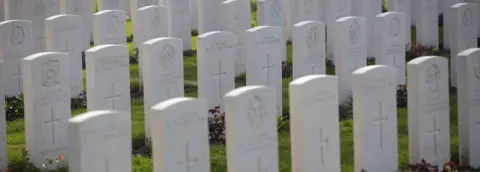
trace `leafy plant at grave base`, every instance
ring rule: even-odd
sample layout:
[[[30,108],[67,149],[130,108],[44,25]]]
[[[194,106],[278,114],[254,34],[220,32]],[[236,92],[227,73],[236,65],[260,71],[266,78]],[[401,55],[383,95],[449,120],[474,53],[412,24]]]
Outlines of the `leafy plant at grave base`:
[[[28,153],[24,148],[22,151],[22,159],[11,160],[9,163],[9,167],[7,169],[3,169],[3,172],[68,172],[68,166],[67,168],[66,163],[64,160],[63,156],[59,156],[55,158],[51,159],[47,159],[48,164],[44,164],[44,167],[41,169],[37,168],[31,163],[30,162],[30,158]],[[48,170],[47,167],[52,166],[56,164],[57,169],[55,170]]]
[[[20,119],[24,117],[24,104],[23,93],[20,94],[16,96],[6,97],[5,96],[5,101],[6,119],[8,121],[12,121],[18,119]]]
[[[367,65],[375,65],[376,63],[376,61],[374,57],[368,57],[367,60]]]
[[[438,166],[439,165],[432,165],[427,162],[423,159],[422,158],[421,163],[413,164],[412,164],[408,166],[408,170],[411,172],[456,172],[458,171],[458,167],[457,166],[454,162],[450,161],[444,164],[443,168],[440,170]]]
[[[285,78],[292,76],[292,72],[293,68],[292,67],[292,63],[290,62],[282,62],[282,76]]]
[[[340,120],[342,120],[349,119],[353,117],[353,97],[351,96],[347,99],[347,101],[339,105],[339,114]],[[353,94],[349,94],[351,95]]]
[[[257,7],[256,3],[251,3],[251,10],[252,12],[256,12],[257,11]]]
[[[129,42],[133,42],[134,37],[132,33],[131,35],[127,36],[126,41]]]
[[[440,54],[438,50],[433,46],[425,46],[421,45],[411,44],[410,48],[406,53],[406,60],[407,62],[414,59],[418,57],[430,55]]]
[[[191,31],[191,35],[194,36],[198,36],[198,30],[196,29],[192,29]]]
[[[84,91],[82,91],[82,93],[76,97],[71,99],[71,108],[74,109],[86,108],[87,106],[86,92]]]
[[[129,63],[132,64],[138,64],[139,54],[138,48],[134,48],[136,49],[133,49],[133,56],[130,56],[129,59]]]
[[[277,131],[280,132],[286,132],[290,131],[290,125],[289,116],[285,115],[281,117],[277,120]]]
[[[196,52],[197,53],[195,50],[189,49],[191,50],[187,50],[183,52],[183,55],[186,56],[192,57],[196,56]]]
[[[334,68],[334,62],[331,60],[326,59],[326,67],[328,68],[329,67]]]
[[[225,113],[220,111],[220,106],[216,106],[208,111],[209,115],[208,119],[209,131],[209,139],[211,143],[225,143]]]
[[[408,103],[408,98],[407,85],[405,84],[403,85],[401,85],[397,86],[396,90],[397,102],[397,107],[399,108],[403,107],[407,107]]]
[[[291,40],[287,40],[286,43],[287,47],[289,45],[292,45],[292,41]]]

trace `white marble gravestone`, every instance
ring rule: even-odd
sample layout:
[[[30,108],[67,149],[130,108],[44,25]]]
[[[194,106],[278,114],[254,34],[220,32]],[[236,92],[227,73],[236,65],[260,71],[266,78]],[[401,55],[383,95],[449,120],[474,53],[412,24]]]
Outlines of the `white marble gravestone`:
[[[78,97],[83,91],[83,82],[82,59],[82,22],[81,17],[75,15],[65,14],[61,14],[63,15],[58,15],[47,18],[45,22],[46,40],[46,51],[53,52],[63,52],[69,54],[70,60],[69,59],[70,67],[70,95],[73,97]]]
[[[291,40],[293,29],[293,25],[303,21],[320,21],[320,9],[319,0],[285,0],[287,9],[286,7],[287,28],[288,40]]]
[[[257,1],[258,5],[258,10],[257,14],[258,26],[273,26],[281,28],[281,42],[285,42],[286,34],[287,33],[286,28],[286,20],[285,5],[282,0],[264,0],[260,1],[261,0]],[[286,44],[285,44],[283,45],[282,46],[282,62],[286,62],[287,60],[286,48]]]
[[[222,30],[230,32],[236,35],[237,39],[237,44],[235,48],[235,55],[234,59],[235,67],[235,76],[242,75],[245,71],[245,65],[246,61],[245,52],[245,36],[246,30],[251,28],[251,6],[250,1],[240,0],[228,0],[223,2],[221,6],[223,11],[223,19],[221,22],[223,23]]]
[[[476,168],[480,168],[480,143],[480,132],[478,132],[480,128],[480,117],[478,113],[480,110],[480,102],[478,97],[480,94],[480,48],[471,48],[459,53],[457,58],[458,92],[457,91],[458,99],[458,109],[459,155],[461,164]]]
[[[198,6],[198,34],[200,35],[208,32],[215,31],[219,31],[221,25],[222,24],[218,22],[221,17],[221,9],[220,7],[223,0],[198,0],[197,4]]]
[[[433,46],[434,48],[438,49],[439,43],[438,10],[437,0],[418,0],[420,1],[415,3],[417,7],[416,6],[417,14],[418,18],[416,22],[416,39],[417,45],[429,46]]]
[[[105,10],[123,10],[125,5],[123,4],[128,3],[127,0],[97,0],[98,4],[98,10],[99,12]],[[136,1],[138,0],[134,0]]]
[[[140,8],[152,5],[159,5],[158,2],[154,2],[157,0],[128,0],[127,4],[128,3],[130,3],[131,12],[130,14],[131,24],[131,28],[134,34],[134,35],[142,31],[142,27],[146,27],[145,26],[137,22],[138,20],[138,9],[140,9]],[[137,48],[141,44],[144,42],[140,42],[136,40],[135,35],[133,38],[134,47]],[[161,25],[165,25],[163,22]]]
[[[94,5],[94,0],[60,0],[60,10],[62,14],[71,14],[80,16],[82,21],[81,20],[82,31],[81,35],[82,39],[82,51],[86,50],[90,48],[91,37],[93,36],[93,21]]]
[[[292,42],[293,46],[292,51],[293,55],[292,59],[293,67],[293,78],[295,79],[299,78],[303,76],[317,74],[326,74],[326,68],[325,59],[326,54],[325,43],[326,39],[325,32],[326,24],[322,22],[310,21],[306,21],[295,24],[293,27],[292,38]]]
[[[25,137],[26,149],[29,154],[30,162],[40,169],[45,163],[48,169],[53,169],[57,168],[56,164],[49,166],[47,160],[51,158],[55,159],[59,156],[63,156],[67,159],[67,151],[68,141],[67,136],[68,120],[71,116],[71,111],[69,75],[70,59],[69,55],[65,53],[44,52],[31,55],[24,58],[22,62],[24,75],[23,79],[24,83],[25,125]]]
[[[137,19],[138,29],[136,33],[134,33],[135,37],[135,41],[141,44],[152,39],[162,37],[167,37],[168,35],[167,9],[163,6],[153,5],[149,5],[151,6],[146,6],[138,9],[137,14]]]
[[[410,47],[411,41],[411,28],[412,22],[411,24],[412,16],[412,4],[411,6],[412,0],[389,0],[388,3],[388,11],[391,12],[400,12],[405,14],[406,16],[405,22],[406,28],[406,32],[405,39],[407,46],[407,48]]]
[[[198,1],[200,0],[190,0],[190,21],[191,19],[190,25],[192,30],[197,30],[198,28]]]
[[[283,111],[283,105],[282,100],[283,96],[282,73],[281,59],[283,51],[282,47],[286,43],[282,42],[281,28],[272,26],[260,26],[247,30],[246,39],[246,73],[247,78],[246,85],[252,86],[253,85],[263,85],[276,90],[277,104],[276,103],[277,115],[282,115]]]
[[[24,10],[23,11],[24,7],[23,4],[25,0],[4,0],[4,9],[3,7],[4,12],[4,16],[5,20],[17,20],[24,19],[25,15]]]
[[[131,126],[131,122],[129,113],[114,111],[105,111],[92,111],[78,115],[69,120],[68,127],[68,137],[69,145],[68,149],[69,157],[69,172],[131,172],[132,168],[132,157]]]
[[[454,22],[456,16],[453,12],[452,6],[456,4],[465,1],[463,0],[438,0],[438,4],[442,4],[443,18],[443,49],[450,49],[455,43],[452,42],[452,36],[453,32],[452,31],[452,27],[455,27],[453,22]]]
[[[223,98],[226,93],[234,89],[235,89],[234,73],[234,69],[235,47],[237,43],[237,39],[235,35],[229,32],[218,31],[216,32],[209,32],[198,36],[197,43],[197,71],[198,93],[198,97],[203,98],[207,101],[209,110],[219,105],[222,110],[224,109],[224,103]]]
[[[168,28],[169,36],[172,37],[181,38],[183,43],[184,50],[188,50],[192,49],[191,33],[190,4],[190,0],[165,0],[165,5],[167,8],[168,24]],[[220,15],[222,14],[217,14]]]
[[[354,13],[351,14],[354,16],[360,16],[365,17],[366,21],[366,28],[367,38],[366,42],[367,48],[367,56],[370,57],[375,57],[374,43],[376,32],[374,27],[375,21],[377,19],[375,19],[378,14],[382,13],[381,5],[381,1],[377,0],[353,0],[352,3],[352,9],[354,9]]]
[[[335,34],[335,40],[333,40],[335,61],[335,72],[339,79],[339,98],[340,104],[344,103],[350,99],[351,93],[352,83],[351,85],[352,76],[352,72],[361,67],[366,66],[367,60],[367,50],[366,31],[367,29],[365,19],[364,17],[355,17],[352,16],[348,17],[344,17],[337,20],[335,24],[335,31],[330,34]]]
[[[130,114],[130,79],[129,66],[128,47],[123,45],[116,45],[108,44],[104,45],[96,46],[86,51],[86,65],[87,99],[87,107],[89,111],[96,110],[111,110],[122,111]]]
[[[34,0],[36,1],[32,1],[24,2],[24,9],[23,7],[24,13],[22,19],[28,20],[32,22],[33,46],[33,52],[36,53],[45,51],[45,19],[49,17],[60,13],[60,3],[55,0]]]
[[[450,10],[451,15],[450,30],[450,43],[451,41],[450,50],[450,60],[451,66],[450,70],[451,78],[451,86],[456,88],[457,84],[457,79],[456,70],[457,72],[456,58],[457,54],[467,49],[477,47],[477,35],[480,16],[479,18],[478,14],[479,12],[476,4],[468,3],[459,3],[452,6]]]
[[[479,8],[480,10],[480,1],[476,0],[465,0],[465,2],[472,3],[476,4]],[[480,37],[480,25],[479,25],[477,33],[478,35],[476,36]],[[480,17],[480,11],[478,15],[477,13],[477,17]]]
[[[409,154],[410,164],[420,163],[422,159],[431,164],[443,167],[444,163],[450,161],[450,126],[449,117],[450,111],[449,100],[448,61],[445,57],[431,56],[422,56],[411,61],[407,64],[408,80],[408,112]]]
[[[0,140],[4,140],[0,143],[0,169],[4,169],[8,167],[7,148],[7,125],[6,121],[5,104],[5,99],[0,99]],[[0,62],[0,74],[1,76],[4,72],[5,68],[4,62]],[[5,97],[4,93],[5,91],[1,89],[0,90],[0,95],[1,97]],[[4,88],[3,86],[5,85],[4,81],[0,80],[0,88]]]
[[[226,106],[226,114],[225,119],[226,125],[227,163],[228,171],[235,172],[279,172],[277,132],[276,112],[276,93],[275,89],[262,86],[248,86],[236,89],[228,93],[225,98]]]
[[[353,74],[353,97],[354,129],[355,171],[362,171],[362,169],[368,171],[394,171],[398,170],[398,152],[397,129],[396,78],[396,70],[394,67],[382,65],[371,65],[356,70]]]
[[[5,19],[5,11],[4,13],[5,9],[4,11],[5,7],[5,1],[1,1],[0,4],[0,21],[4,21]]]
[[[98,45],[111,44],[127,45],[126,34],[126,29],[125,12],[118,10],[106,10],[95,13],[93,16],[93,27],[94,43],[96,47]]]
[[[297,79],[291,82],[289,86],[290,113],[291,115],[290,127],[291,129],[292,171],[299,172],[324,171],[340,171],[340,132],[339,123],[338,94],[338,79],[336,76],[318,75],[309,75]]]
[[[208,112],[207,103],[204,99],[182,98],[171,99],[157,104],[152,108],[152,138],[152,148],[154,164],[154,171],[171,172],[210,172],[210,163],[208,121]]]
[[[144,76],[143,74],[144,101],[145,123],[145,133],[147,137],[151,136],[150,118],[155,113],[151,111],[151,107],[160,102],[176,97],[184,97],[184,82],[183,59],[182,39],[176,38],[157,38],[146,42],[140,46],[140,52],[144,63],[143,70]]]
[[[406,20],[407,16],[401,12],[386,12],[376,16],[375,25],[375,39],[374,44],[375,50],[376,64],[387,65],[397,68],[396,84],[401,85],[405,84],[406,60],[406,47],[405,40],[408,28],[410,28],[407,24]]]
[[[23,90],[23,86],[22,81],[23,72],[22,68],[21,61],[24,57],[31,55],[33,51],[32,42],[32,25],[30,21],[22,20],[8,20],[0,23],[0,34],[2,42],[0,45],[0,52],[1,54],[0,58],[3,63],[3,74],[2,72],[3,89],[5,96],[15,96],[20,94]]]
[[[335,32],[337,32],[335,28],[335,22],[337,19],[351,15],[352,4],[352,0],[326,0],[326,20],[325,22],[327,26],[327,59],[335,61],[334,52],[334,36]]]

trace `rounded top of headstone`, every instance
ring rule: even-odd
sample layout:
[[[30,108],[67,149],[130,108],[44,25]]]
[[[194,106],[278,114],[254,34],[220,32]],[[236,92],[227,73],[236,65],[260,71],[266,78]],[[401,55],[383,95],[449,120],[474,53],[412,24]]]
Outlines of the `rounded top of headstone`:
[[[31,21],[27,20],[8,20],[0,22],[0,26],[8,24],[21,23],[28,24],[26,25],[31,25],[32,23]]]
[[[249,3],[250,3],[250,1],[240,0],[226,0],[221,3],[223,4],[238,3],[242,2]]]
[[[345,16],[347,17],[343,17],[336,20],[335,22],[345,22],[351,20],[365,20],[365,19],[364,17],[356,16]]]
[[[449,61],[446,58],[438,56],[422,56],[417,58],[416,58],[408,62],[408,64],[417,65],[417,64],[421,64],[427,61],[434,60],[444,60]]]
[[[157,104],[152,107],[152,110],[161,111],[162,111],[172,106],[176,106],[175,105],[189,102],[198,101],[204,101],[204,99],[200,98],[181,97],[175,97],[177,98],[172,98],[161,102]]]
[[[480,48],[471,48],[467,49],[459,53],[458,56],[470,56],[477,53],[480,53]]]
[[[297,79],[296,79],[289,84],[290,85],[303,85],[316,80],[337,80],[338,77],[337,76],[329,75],[309,75],[301,77]]]
[[[379,72],[387,70],[394,70],[394,68],[390,66],[384,65],[368,65],[370,66],[365,66],[358,69],[353,72],[354,75],[359,75],[371,72]]]
[[[264,31],[264,30],[266,31],[274,29],[277,30],[281,30],[281,28],[276,26],[256,26],[258,27],[251,28],[247,30],[247,32],[251,32]]]
[[[197,37],[197,39],[206,39],[208,37],[212,37],[227,36],[236,36],[233,33],[224,31],[213,31],[209,32],[202,34]]]
[[[109,51],[116,52],[111,50],[112,49],[127,49],[128,52],[128,47],[124,45],[110,44],[105,44],[103,45],[99,45],[91,48],[86,51],[87,52],[93,53],[94,52],[109,50]]]
[[[256,86],[246,86],[239,88],[236,89],[229,92],[224,96],[227,97],[236,97],[245,93],[255,91],[271,91],[275,92],[273,88],[270,88],[266,86],[254,85]]]
[[[70,55],[66,53],[56,52],[42,52],[40,53],[33,54],[29,56],[28,56],[23,59],[25,61],[31,61],[44,57],[54,56],[58,56],[60,57],[62,56],[67,57]]]
[[[294,25],[292,26],[296,27],[300,27],[308,25],[322,24],[324,22],[316,21],[304,21],[297,23]]]
[[[55,15],[47,18],[44,20],[57,20],[61,19],[66,20],[79,20],[81,19],[80,16],[76,15],[68,14],[58,14],[60,15]]]
[[[163,41],[173,41],[182,42],[182,39],[173,37],[161,37],[157,38],[151,39],[143,43],[144,44],[148,45],[152,45]]]
[[[392,15],[407,15],[405,13],[401,12],[386,12],[379,14],[375,17],[386,17]]]
[[[100,110],[98,111],[92,111],[81,114],[71,118],[70,120],[69,118],[69,123],[80,123],[94,119],[105,116],[110,115],[116,115],[120,113],[121,112],[109,110]]]
[[[458,3],[457,3],[450,7],[453,8],[459,8],[466,5],[476,5],[474,4],[462,2]]]
[[[121,13],[125,15],[126,18],[126,12],[121,10],[103,10],[101,11],[100,11],[94,14],[95,15],[103,15],[111,13]]]
[[[164,6],[154,5],[147,5],[149,6],[145,6],[138,9],[138,11],[142,11],[151,9],[162,8],[166,8]]]

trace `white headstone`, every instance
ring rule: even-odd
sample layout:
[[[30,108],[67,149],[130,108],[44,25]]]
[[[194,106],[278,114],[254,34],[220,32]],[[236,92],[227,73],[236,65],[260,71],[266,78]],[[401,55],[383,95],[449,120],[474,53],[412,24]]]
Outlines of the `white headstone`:
[[[8,20],[0,23],[0,34],[2,42],[0,45],[1,61],[3,61],[3,74],[2,72],[3,89],[5,96],[15,96],[19,94],[23,91],[23,87],[22,80],[23,72],[22,68],[21,61],[24,57],[31,55],[33,51],[32,42],[32,25],[30,21],[22,20]]]
[[[396,84],[401,85],[405,84],[406,60],[406,47],[405,40],[407,31],[409,28],[406,22],[407,17],[404,13],[400,12],[386,12],[376,16],[375,25],[375,46],[374,44],[375,50],[376,64],[387,65],[397,68]]]
[[[453,12],[452,6],[456,4],[465,1],[463,0],[438,0],[439,5],[441,2],[443,6],[442,8],[443,14],[443,48],[446,49],[451,49],[454,44],[451,39],[452,39],[452,27],[456,27],[454,21],[456,17],[456,16]]]
[[[131,151],[132,147],[131,136],[131,122],[129,113],[114,111],[91,111],[69,119],[68,130],[69,137],[68,135],[69,146],[68,150],[69,156],[69,171],[72,172],[131,172],[132,168],[132,156]]]
[[[190,25],[192,30],[197,30],[198,28],[198,0],[190,0],[190,18],[191,22]]]
[[[480,132],[478,132],[480,128],[480,117],[478,113],[480,110],[480,104],[478,96],[480,95],[480,48],[471,48],[459,53],[457,60],[457,65],[458,69],[457,73],[458,77],[458,109],[459,155],[460,161],[462,165],[466,165],[475,168],[479,168],[480,166],[480,144]]]
[[[4,0],[4,6],[3,11],[4,9],[4,14],[5,20],[24,19],[25,16],[24,11],[26,10],[23,10],[24,8],[23,4],[25,0]]]
[[[7,148],[7,135],[6,131],[7,127],[6,119],[5,106],[5,99],[0,99],[0,140],[2,140],[0,143],[0,169],[5,169],[8,167]],[[0,62],[0,75],[2,75],[3,74],[5,69],[3,68],[5,67],[4,62]],[[0,88],[4,88],[5,82],[0,80]],[[1,89],[0,90],[0,95],[1,97],[5,97],[4,93],[5,91]]]
[[[115,45],[109,44],[107,45],[102,45],[94,47],[86,51],[86,71],[87,93],[87,103],[88,111],[97,110],[110,110],[123,111],[130,114],[130,83],[128,47],[121,45]]]
[[[288,39],[291,40],[293,29],[293,25],[300,22],[305,21],[320,21],[320,17],[319,0],[285,0],[288,8],[286,8],[287,24],[288,28],[287,26]]]
[[[410,0],[411,14],[412,12],[411,17],[411,22],[412,26],[417,26],[417,21],[419,20],[418,17],[419,17],[418,10],[417,10],[420,5],[421,1],[422,0],[418,1],[414,0]]]
[[[227,124],[226,126],[227,160],[228,171],[257,172],[279,172],[277,132],[276,112],[276,94],[274,89],[263,86],[247,86],[228,92],[225,99],[226,105],[226,113],[225,120]]]
[[[479,8],[480,10],[480,1],[476,0],[465,0],[465,2],[472,3],[476,4]],[[480,37],[480,23],[478,29],[477,33],[478,35],[476,36]],[[480,11],[477,15],[477,17],[480,17]]]
[[[165,0],[165,6],[167,7],[168,23],[169,28],[168,29],[170,37],[176,37],[182,39],[183,45],[184,50],[188,50],[192,49],[191,36],[191,28],[190,23],[191,25],[190,4],[190,0]]]
[[[33,46],[33,52],[36,53],[40,52],[44,52],[46,48],[45,43],[45,19],[49,17],[60,13],[60,3],[55,0],[36,0],[34,1],[24,2],[25,8],[23,9],[26,17],[22,18],[28,20],[32,22]]]
[[[225,32],[209,32],[198,36],[197,43],[197,70],[198,92],[198,96],[207,100],[209,109],[211,109],[219,105],[222,110],[224,109],[223,98],[226,93],[234,89],[235,89],[234,72],[234,67],[235,47],[237,43],[237,39],[235,35],[229,32]]]
[[[396,69],[392,67],[383,65],[371,65],[356,70],[353,74],[353,97],[354,129],[355,171],[362,171],[362,169],[366,171],[394,171],[398,170],[398,152],[397,129],[396,79]]]
[[[152,148],[154,164],[154,171],[173,172],[210,172],[210,163],[208,121],[208,110],[206,101],[202,99],[185,98],[181,97],[168,100],[155,105],[152,109],[152,124]]]
[[[325,62],[326,60],[325,43],[326,39],[325,32],[326,24],[322,22],[310,21],[305,21],[295,24],[293,27],[292,37],[293,51],[292,50],[293,55],[292,59],[293,67],[293,78],[295,79],[299,78],[303,76],[317,74],[326,74],[326,66]]]
[[[381,4],[380,0],[353,0],[352,3],[352,8],[354,9],[354,13],[351,14],[354,16],[360,16],[365,17],[366,21],[366,30],[367,38],[366,42],[367,48],[367,56],[369,57],[373,57],[375,56],[374,43],[374,29],[375,19],[378,14],[382,13],[381,7],[380,9]]]
[[[406,32],[407,30],[405,37],[406,44],[409,46],[411,43],[411,30],[412,22],[411,24],[412,16],[412,4],[411,6],[412,1],[410,0],[389,0],[388,2],[388,6],[389,12],[401,12],[405,14],[406,16],[405,24],[406,26]]]
[[[106,10],[95,13],[93,16],[93,27],[94,43],[96,47],[98,45],[111,44],[127,45],[126,38],[126,29],[125,12],[118,10]]]
[[[93,0],[60,0],[60,9],[61,13],[66,14],[71,14],[80,16],[82,21],[81,20],[82,31],[81,35],[82,39],[82,51],[86,50],[90,48],[91,37],[93,34],[93,22],[94,4],[93,6],[94,2]]]
[[[124,3],[124,5],[123,12],[124,10],[126,14],[126,18],[129,19],[130,19],[131,14],[131,10],[130,3]]]
[[[130,4],[131,12],[130,16],[131,22],[131,28],[135,36],[136,32],[137,33],[142,31],[142,27],[146,27],[145,26],[137,22],[138,20],[138,9],[140,9],[140,8],[152,5],[158,5],[158,1],[157,3],[153,2],[156,0],[128,0]],[[134,47],[137,47],[144,42],[141,42],[137,41],[135,37],[133,39]],[[165,25],[163,22],[162,25]],[[164,17],[162,16],[161,16],[162,18]]]
[[[254,28],[247,30],[246,39],[246,73],[247,78],[246,85],[252,86],[253,85],[264,85],[270,88],[274,88],[276,91],[277,102],[276,107],[277,110],[276,115],[282,115],[283,104],[282,102],[283,94],[281,57],[282,57],[282,47],[285,43],[282,40],[281,28],[272,26],[259,26]]]
[[[335,24],[334,32],[329,34],[335,34],[334,46],[335,66],[335,72],[339,79],[339,96],[340,104],[344,103],[349,100],[351,94],[352,82],[352,73],[359,68],[366,66],[367,58],[366,25],[365,18],[361,17],[355,17],[351,16],[349,17],[344,17],[337,20]]]
[[[446,58],[434,56],[422,56],[411,61],[407,64],[408,78],[408,116],[409,150],[410,164],[420,163],[422,159],[431,164],[443,167],[444,163],[450,160],[450,128],[449,116],[450,112],[449,95],[448,61]]]
[[[328,60],[331,60],[335,61],[334,52],[334,35],[337,31],[335,28],[335,22],[337,19],[351,15],[351,8],[352,0],[326,0],[326,22],[325,22],[327,26],[327,56]]]
[[[200,35],[208,32],[215,31],[219,31],[220,29],[220,23],[218,22],[221,17],[221,10],[220,6],[223,1],[221,0],[198,0],[197,4],[198,6],[198,34]]]
[[[257,20],[262,22],[258,22],[258,26],[275,26],[281,28],[281,42],[285,42],[286,34],[286,20],[284,3],[280,0],[264,0],[260,1],[261,0],[257,1],[258,5],[258,9]],[[283,53],[282,58],[282,62],[286,62],[287,60],[286,48],[286,44],[283,44],[282,47],[281,53]]]
[[[63,156],[67,159],[67,151],[68,141],[67,136],[68,120],[71,116],[70,90],[69,77],[70,58],[68,54],[62,53],[45,52],[28,56],[22,60],[24,75],[23,79],[24,83],[25,124],[25,141],[30,160],[36,167],[41,168],[43,164],[46,164],[48,169],[58,168],[56,163],[49,167],[48,159],[55,159],[59,156]]]
[[[145,123],[145,133],[147,137],[151,137],[150,126],[150,119],[153,114],[151,107],[160,102],[176,97],[184,97],[184,80],[183,61],[182,40],[178,38],[157,38],[146,42],[140,46],[140,52],[144,63],[143,70],[144,76],[143,74],[144,101]]]
[[[237,44],[235,48],[235,55],[234,59],[235,67],[235,77],[245,73],[245,65],[246,61],[245,56],[245,36],[246,30],[251,28],[251,6],[250,1],[246,0],[227,0],[222,3],[223,17],[222,24],[223,22],[222,30],[235,34],[237,38]]]
[[[318,75],[312,75],[299,78],[291,82],[289,88],[290,112],[291,116],[290,120],[292,160],[292,171],[298,172],[321,171],[340,171],[340,137],[338,99],[338,80],[336,76]]]
[[[457,80],[456,69],[457,71],[456,58],[457,54],[467,49],[477,47],[477,36],[478,32],[477,28],[479,24],[480,17],[478,15],[479,12],[476,4],[466,3],[459,3],[452,6],[450,10],[451,16],[450,39],[451,44],[450,48],[450,54],[451,66],[450,70],[451,78],[451,86],[456,87],[458,83],[456,82]]]
[[[416,39],[417,45],[432,46],[438,50],[439,45],[439,41],[438,10],[437,0],[420,0],[419,2],[415,3],[417,7],[416,8],[417,12],[416,31]]]
[[[97,0],[98,4],[98,11],[109,10],[123,10],[125,5],[124,4],[129,2],[125,2],[128,0]],[[138,0],[134,0],[136,1]]]
[[[0,4],[0,21],[4,21],[5,19],[5,9],[4,11],[5,7],[5,1],[1,1]]]
[[[70,67],[70,95],[73,97],[78,97],[83,91],[83,82],[82,59],[82,24],[81,17],[75,15],[65,14],[61,14],[63,15],[58,15],[47,18],[45,27],[46,33],[46,51],[53,52],[63,52],[69,54],[70,60],[69,59]]]

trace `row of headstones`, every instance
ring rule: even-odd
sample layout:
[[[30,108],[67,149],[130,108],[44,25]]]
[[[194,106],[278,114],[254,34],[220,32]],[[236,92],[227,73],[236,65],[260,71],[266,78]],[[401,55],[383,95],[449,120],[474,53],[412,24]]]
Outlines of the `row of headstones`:
[[[337,76],[317,75],[309,75],[297,79],[290,83],[291,123],[292,171],[340,171],[340,142],[338,100],[338,80]],[[352,74],[353,78],[355,171],[398,171],[398,150],[396,92],[396,68],[380,65],[361,67]],[[450,142],[448,60],[442,57],[424,56],[408,62],[409,134],[409,155],[411,163],[418,163],[423,159],[436,165],[441,165],[450,160]],[[276,90],[265,86],[247,86],[230,91],[225,95],[226,113],[227,166],[229,171],[279,171],[276,114]],[[208,136],[208,105],[204,99],[184,98],[173,98],[151,106],[152,140],[154,170],[175,172],[192,170],[206,172],[210,172],[210,162]],[[68,161],[71,171],[131,171],[131,140],[130,117],[127,113],[111,111],[92,111],[70,119],[68,123],[69,138]],[[479,67],[480,61],[480,49],[474,48],[461,52],[458,57],[459,79],[459,155],[461,163],[480,168],[480,133],[476,132],[480,127],[480,119],[476,112],[479,108],[477,93],[480,87]]]

